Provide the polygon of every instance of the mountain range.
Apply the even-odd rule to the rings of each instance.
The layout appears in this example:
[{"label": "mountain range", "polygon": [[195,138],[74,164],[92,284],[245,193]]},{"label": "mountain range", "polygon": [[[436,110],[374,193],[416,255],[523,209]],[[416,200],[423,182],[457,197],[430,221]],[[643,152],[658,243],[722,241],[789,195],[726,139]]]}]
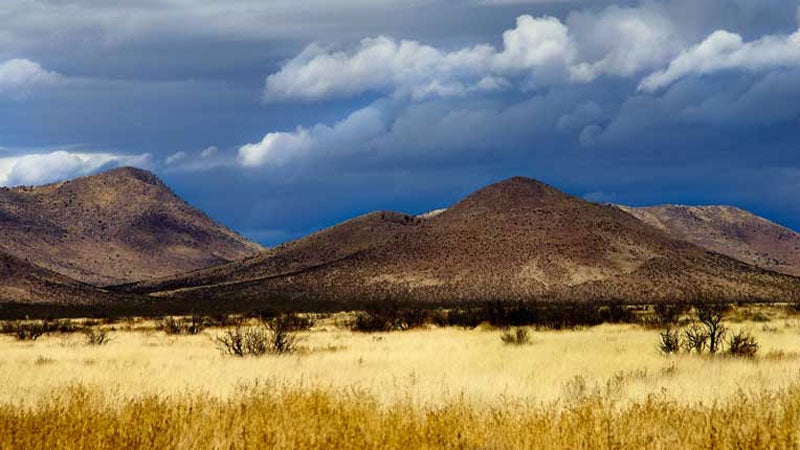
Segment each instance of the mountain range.
[{"label": "mountain range", "polygon": [[701,293],[736,300],[783,300],[800,290],[800,234],[737,208],[666,206],[640,208],[592,203],[528,178],[516,177],[482,188],[451,207],[418,216],[388,211],[367,214],[271,249],[265,249],[217,223],[176,196],[157,176],[139,169],[124,168],[46,186],[5,188],[0,193],[0,304],[112,305],[121,303],[178,304],[188,310],[200,304],[255,305],[333,303],[345,308],[357,303],[388,300],[444,303],[496,300],[618,300],[646,302],[686,298]]},{"label": "mountain range", "polygon": [[615,206],[596,204],[564,193],[532,179],[517,177],[485,187],[444,211],[417,217],[397,212],[380,212],[368,214],[243,260],[175,277],[147,281],[126,287],[129,291],[183,299],[215,299],[223,301],[325,301],[344,304],[360,301],[407,300],[449,303],[462,301],[553,299],[652,301],[686,298],[699,292],[739,299],[770,299],[783,297],[800,285],[796,278],[758,267],[680,239]]}]

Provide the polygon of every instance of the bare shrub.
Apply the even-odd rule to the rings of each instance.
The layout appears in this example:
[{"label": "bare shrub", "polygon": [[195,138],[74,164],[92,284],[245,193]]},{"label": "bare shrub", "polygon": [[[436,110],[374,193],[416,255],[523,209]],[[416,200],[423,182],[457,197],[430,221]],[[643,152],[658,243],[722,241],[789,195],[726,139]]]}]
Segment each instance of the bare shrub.
[{"label": "bare shrub", "polygon": [[171,316],[167,316],[162,319],[159,324],[159,328],[167,334],[174,335],[193,335],[201,333],[205,327],[205,321],[201,316],[193,315],[189,319],[181,318],[176,318]]},{"label": "bare shrub", "polygon": [[225,331],[214,338],[217,346],[223,354],[241,357],[252,356],[261,356],[267,354],[287,354],[296,351],[298,340],[295,334],[277,326],[262,325],[244,328],[239,327]]},{"label": "bare shrub", "polygon": [[177,335],[178,334],[182,334],[182,323],[177,319],[171,316],[166,316],[161,320],[159,324],[159,328],[167,334]]},{"label": "bare shrub", "polygon": [[62,319],[60,320],[30,321],[11,321],[3,322],[0,331],[5,334],[13,335],[17,340],[24,341],[34,341],[45,334],[52,333],[72,333],[83,329],[70,319]]},{"label": "bare shrub", "polygon": [[268,352],[275,354],[285,354],[294,352],[297,348],[298,339],[290,327],[279,322],[268,325],[271,335],[269,338],[269,345]]},{"label": "bare shrub", "polygon": [[399,330],[403,331],[419,327],[425,324],[429,320],[430,316],[429,312],[423,309],[413,307],[401,308],[396,305],[388,304],[379,306],[367,311],[358,312],[355,317],[350,323],[350,328],[352,331],[365,332],[383,332]]},{"label": "bare shrub", "polygon": [[527,328],[516,328],[507,330],[501,334],[501,339],[503,343],[513,345],[525,345],[530,344],[530,340]]},{"label": "bare shrub", "polygon": [[88,329],[84,331],[85,340],[87,345],[100,346],[108,344],[111,340],[111,337],[107,331],[104,330]]},{"label": "bare shrub", "polygon": [[20,323],[15,323],[8,326],[8,333],[13,335],[18,341],[35,341],[49,331],[43,322],[18,322]]},{"label": "bare shrub", "polygon": [[683,333],[685,338],[684,345],[688,353],[694,351],[699,354],[705,350],[709,338],[706,330],[695,323],[692,323]]},{"label": "bare shrub", "polygon": [[660,337],[659,350],[666,355],[676,353],[680,350],[682,345],[681,340],[681,334],[679,330],[668,328],[660,333]]},{"label": "bare shrub", "polygon": [[731,336],[728,342],[728,355],[736,357],[749,358],[755,358],[759,349],[759,345],[755,337],[744,331],[739,331]]},{"label": "bare shrub", "polygon": [[307,315],[302,315],[295,313],[280,314],[272,319],[265,321],[273,327],[286,331],[291,332],[306,331],[312,328],[316,324],[316,320],[312,317]]}]

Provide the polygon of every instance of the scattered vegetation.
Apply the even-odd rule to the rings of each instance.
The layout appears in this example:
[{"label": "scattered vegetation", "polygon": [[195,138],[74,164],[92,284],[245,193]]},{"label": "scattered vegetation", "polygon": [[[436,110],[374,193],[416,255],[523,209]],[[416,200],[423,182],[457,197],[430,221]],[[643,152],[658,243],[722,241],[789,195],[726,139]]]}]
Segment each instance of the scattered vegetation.
[{"label": "scattered vegetation", "polygon": [[661,340],[659,344],[659,350],[666,355],[677,353],[681,350],[681,342],[680,338],[681,334],[679,330],[675,330],[668,328],[660,333]]},{"label": "scattered vegetation", "polygon": [[503,343],[513,345],[526,345],[530,344],[530,339],[529,334],[527,329],[523,328],[516,328],[504,331],[501,335],[501,339]]},{"label": "scattered vegetation", "polygon": [[366,311],[359,312],[350,323],[350,328],[352,331],[365,332],[377,332],[400,331],[421,327],[431,319],[432,313],[425,309],[413,307],[400,308],[397,304],[389,303],[375,306]]},{"label": "scattered vegetation", "polygon": [[193,315],[188,318],[178,318],[171,316],[167,316],[162,319],[160,323],[160,329],[170,335],[195,335],[201,333],[206,326],[206,322],[203,317],[197,315]]},{"label": "scattered vegetation", "polygon": [[749,333],[743,331],[739,331],[731,336],[728,343],[728,353],[730,356],[747,358],[755,358],[759,349],[759,345],[755,338]]},{"label": "scattered vegetation", "polygon": [[109,333],[105,330],[91,328],[84,331],[85,340],[88,345],[98,346],[102,346],[107,344],[111,341],[111,337]]},{"label": "scattered vegetation", "polygon": [[267,320],[267,323],[271,324],[271,328],[282,330],[286,332],[295,332],[308,331],[316,324],[316,320],[311,315],[303,315],[296,313],[286,313],[278,315],[271,319]]},{"label": "scattered vegetation", "polygon": [[271,321],[256,326],[242,327],[226,330],[214,338],[218,348],[223,354],[240,357],[255,356],[260,356],[268,354],[273,354],[277,355],[293,353],[298,349],[299,337],[282,321]]},{"label": "scattered vegetation", "polygon": [[[688,353],[702,354],[707,350],[709,354],[715,354],[723,350],[723,346],[726,342],[727,329],[722,322],[731,310],[730,304],[706,299],[695,301],[692,308],[694,314],[688,326],[682,330],[674,328],[678,322],[678,318],[687,311],[678,305],[674,307],[658,306],[654,309],[660,322],[665,328],[660,334],[659,349],[662,353],[667,355],[679,352],[682,347]],[[739,331],[727,339],[727,355],[737,357],[754,358],[758,351],[759,345],[755,338],[747,332]]]},{"label": "scattered vegetation", "polygon": [[654,304],[653,310],[655,315],[657,325],[668,329],[677,326],[682,317],[689,312],[689,304],[682,302],[676,302],[672,303],[668,302]]},{"label": "scattered vegetation", "polygon": [[46,334],[51,333],[72,333],[82,329],[72,321],[68,319],[60,320],[30,321],[7,321],[0,325],[0,329],[3,334],[9,334],[14,336],[17,340],[24,341],[34,341]]}]

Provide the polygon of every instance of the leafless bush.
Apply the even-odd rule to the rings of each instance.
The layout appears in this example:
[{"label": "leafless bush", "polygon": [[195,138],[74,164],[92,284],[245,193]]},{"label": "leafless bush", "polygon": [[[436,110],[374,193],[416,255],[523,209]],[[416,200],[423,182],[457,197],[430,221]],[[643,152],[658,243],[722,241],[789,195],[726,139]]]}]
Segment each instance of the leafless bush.
[{"label": "leafless bush", "polygon": [[3,329],[4,333],[10,334],[20,341],[35,341],[48,332],[48,328],[44,322],[40,322],[27,322],[7,323]]},{"label": "leafless bush", "polygon": [[223,354],[241,357],[250,356],[261,356],[267,354],[285,354],[294,352],[297,348],[298,339],[294,334],[281,327],[263,325],[244,328],[239,327],[225,331],[214,338],[217,346]]},{"label": "leafless bush", "polygon": [[684,345],[688,353],[694,351],[699,354],[705,350],[709,338],[706,330],[695,323],[692,323],[683,333],[685,338]]},{"label": "leafless bush", "polygon": [[681,348],[681,334],[679,330],[675,329],[668,328],[659,334],[661,339],[659,345],[659,350],[666,355],[677,353]]},{"label": "leafless bush", "polygon": [[266,321],[271,327],[289,332],[306,331],[310,329],[316,324],[316,320],[312,317],[307,315],[302,315],[295,313],[288,313],[279,315],[271,319]]},{"label": "leafless bush", "polygon": [[72,333],[83,329],[74,322],[69,319],[63,319],[61,320],[29,321],[11,321],[3,322],[0,327],[0,331],[5,334],[13,335],[17,340],[26,341],[34,341],[45,334],[52,333]]},{"label": "leafless bush", "polygon": [[759,345],[756,339],[748,333],[743,331],[739,331],[731,336],[728,343],[728,353],[730,356],[746,358],[755,358],[759,349]]},{"label": "leafless bush", "polygon": [[515,329],[511,329],[504,331],[501,335],[501,339],[503,343],[513,345],[525,345],[530,344],[530,340],[527,328],[517,328]]},{"label": "leafless bush", "polygon": [[350,326],[351,330],[361,332],[383,332],[399,330],[403,331],[419,327],[425,324],[429,318],[429,312],[421,308],[411,307],[403,308],[390,304],[372,308],[370,311],[363,311],[356,314],[355,318],[351,321]]},{"label": "leafless bush", "polygon": [[201,316],[193,315],[190,319],[177,318],[170,316],[164,317],[159,324],[159,328],[167,334],[176,335],[186,334],[191,335],[199,334],[205,327],[205,321]]},{"label": "leafless bush", "polygon": [[88,329],[84,331],[84,334],[87,345],[100,346],[108,344],[111,340],[111,337],[107,331],[104,330]]}]

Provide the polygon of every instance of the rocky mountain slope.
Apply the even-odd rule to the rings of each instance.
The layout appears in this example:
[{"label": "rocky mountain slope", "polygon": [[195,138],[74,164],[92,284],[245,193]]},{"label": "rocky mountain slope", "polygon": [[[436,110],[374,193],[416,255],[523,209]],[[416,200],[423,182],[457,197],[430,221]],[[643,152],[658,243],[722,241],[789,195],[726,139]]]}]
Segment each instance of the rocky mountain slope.
[{"label": "rocky mountain slope", "polygon": [[7,188],[0,189],[0,250],[12,256],[79,282],[100,286],[124,283],[176,274],[238,260],[258,254],[262,248],[214,221],[179,198],[151,172],[132,168],[120,168],[99,174],[44,186]]},{"label": "rocky mountain slope", "polygon": [[0,303],[33,304],[68,305],[108,304],[118,297],[113,294],[91,286],[83,284],[64,276],[42,268],[0,251]]},{"label": "rocky mountain slope", "polygon": [[742,209],[726,206],[693,206],[663,205],[658,206],[637,208],[627,207],[620,207],[650,225],[665,231],[675,238],[685,240],[705,248],[763,268],[800,277],[800,234]]},{"label": "rocky mountain slope", "polygon": [[559,299],[570,300],[615,299],[642,301],[682,298],[701,292],[739,299],[751,298],[776,299],[799,287],[800,280],[758,268],[680,240],[614,206],[595,204],[566,194],[534,180],[517,177],[481,189],[445,211],[424,217],[387,212],[368,214],[242,261],[184,275],[128,286],[129,291],[155,293],[160,296],[227,301],[277,300],[286,301],[312,300],[342,302],[391,299],[444,302],[499,300]]}]

